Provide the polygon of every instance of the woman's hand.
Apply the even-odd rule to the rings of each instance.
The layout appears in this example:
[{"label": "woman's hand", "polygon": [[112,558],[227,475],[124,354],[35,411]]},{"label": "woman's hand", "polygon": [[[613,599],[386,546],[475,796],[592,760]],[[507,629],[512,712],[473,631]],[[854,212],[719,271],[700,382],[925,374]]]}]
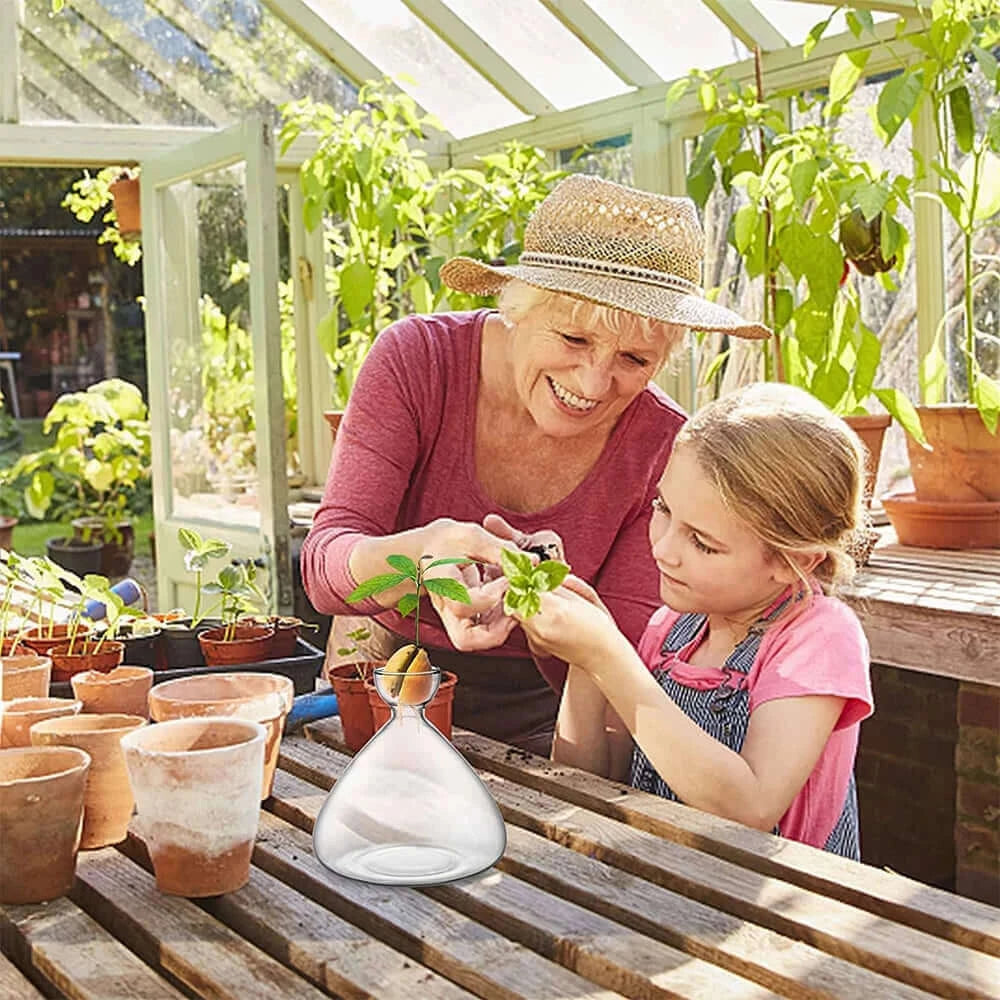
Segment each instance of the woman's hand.
[{"label": "woman's hand", "polygon": [[544,529],[530,534],[523,532],[511,525],[498,514],[489,514],[484,518],[483,525],[486,530],[498,538],[512,541],[516,547],[538,556],[539,560],[550,559],[565,561],[564,548],[561,537],[552,530]]}]

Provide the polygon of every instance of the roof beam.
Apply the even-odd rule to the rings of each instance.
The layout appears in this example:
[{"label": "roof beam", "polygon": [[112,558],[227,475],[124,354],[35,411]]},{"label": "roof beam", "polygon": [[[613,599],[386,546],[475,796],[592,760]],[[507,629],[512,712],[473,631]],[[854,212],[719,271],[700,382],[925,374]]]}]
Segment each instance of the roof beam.
[{"label": "roof beam", "polygon": [[156,124],[163,124],[164,118],[138,94],[131,92],[95,61],[81,68],[80,51],[73,41],[52,28],[47,16],[39,16],[30,9],[26,13],[24,28],[34,40],[81,76],[110,102],[118,107],[136,122],[151,121]]},{"label": "roof beam", "polygon": [[764,52],[782,49],[789,46],[789,42],[761,12],[748,0],[700,0],[738,39],[751,50],[758,47]]},{"label": "roof beam", "polygon": [[242,40],[228,30],[216,30],[210,27],[178,0],[145,0],[147,6],[158,9],[162,15],[195,41],[214,59],[223,65],[246,84],[251,93],[261,96],[276,106],[294,100],[294,95],[268,75],[259,70],[245,52]]},{"label": "roof beam", "polygon": [[151,45],[135,33],[127,20],[113,16],[96,0],[69,0],[69,4],[86,20],[139,65],[154,76],[179,98],[193,108],[210,122],[219,125],[225,124],[235,117],[222,104],[206,93],[197,80],[196,76],[169,62]]},{"label": "roof beam", "polygon": [[532,115],[549,113],[556,110],[550,101],[507,61],[500,56],[478,33],[473,30],[441,0],[401,0],[431,31],[437,35],[462,59],[488,81],[522,112]]},{"label": "roof beam", "polygon": [[662,77],[630,46],[583,0],[541,0],[542,4],[593,53],[600,59],[623,81],[634,87],[650,86],[663,82]]},{"label": "roof beam", "polygon": [[87,102],[81,91],[75,90],[35,61],[26,60],[23,77],[61,109],[68,119],[78,122],[105,124],[106,120],[97,109]]},{"label": "roof beam", "polygon": [[20,22],[20,0],[9,0],[9,2],[0,2],[0,122],[15,122],[19,120],[19,49],[18,26]]},{"label": "roof beam", "polygon": [[[866,9],[876,12],[884,12],[904,16],[912,15],[920,7],[929,8],[933,0],[851,0],[850,6],[855,8]],[[800,0],[798,2],[829,5],[830,0]]]}]

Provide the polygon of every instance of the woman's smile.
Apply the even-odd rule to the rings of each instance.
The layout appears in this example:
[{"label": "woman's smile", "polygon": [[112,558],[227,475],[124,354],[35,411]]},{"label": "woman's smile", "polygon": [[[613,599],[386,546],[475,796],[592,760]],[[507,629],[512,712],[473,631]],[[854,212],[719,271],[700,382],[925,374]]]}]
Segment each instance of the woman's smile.
[{"label": "woman's smile", "polygon": [[599,401],[578,396],[551,376],[547,374],[546,378],[557,401],[566,408],[575,413],[588,413],[596,407]]}]

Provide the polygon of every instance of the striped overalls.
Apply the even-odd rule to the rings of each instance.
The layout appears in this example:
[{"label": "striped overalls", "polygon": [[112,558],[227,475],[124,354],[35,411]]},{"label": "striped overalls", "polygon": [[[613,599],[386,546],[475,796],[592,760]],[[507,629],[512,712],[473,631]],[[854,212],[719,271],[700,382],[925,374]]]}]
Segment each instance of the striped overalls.
[{"label": "striped overalls", "polygon": [[[756,622],[726,660],[724,668],[729,677],[718,687],[702,690],[683,685],[671,677],[671,656],[692,641],[704,626],[707,616],[693,613],[684,614],[674,624],[663,643],[660,652],[666,663],[654,669],[653,674],[662,688],[690,719],[721,743],[737,753],[742,749],[750,718],[747,678],[756,656],[767,624],[788,605],[784,600],[765,617]],[[860,861],[858,810],[855,781],[852,773],[845,802],[839,817],[824,846],[825,850]],[[641,749],[635,746],[629,777],[631,786],[677,801],[681,801],[654,769]],[[777,826],[773,832],[781,834]]]}]

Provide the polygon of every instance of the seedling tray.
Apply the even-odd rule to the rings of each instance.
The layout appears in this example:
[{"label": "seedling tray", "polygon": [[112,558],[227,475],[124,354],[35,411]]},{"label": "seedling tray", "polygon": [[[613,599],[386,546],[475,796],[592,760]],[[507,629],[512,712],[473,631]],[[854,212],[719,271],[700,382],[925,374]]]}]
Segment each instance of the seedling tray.
[{"label": "seedling tray", "polygon": [[[319,673],[324,659],[324,653],[300,637],[297,640],[296,651],[293,656],[245,664],[237,664],[212,667],[204,665],[154,671],[153,685],[172,679],[196,675],[238,672],[257,672],[282,674],[292,679],[296,695],[312,692],[315,688],[315,680]],[[73,697],[70,682],[52,682],[50,686],[50,697]]]}]

